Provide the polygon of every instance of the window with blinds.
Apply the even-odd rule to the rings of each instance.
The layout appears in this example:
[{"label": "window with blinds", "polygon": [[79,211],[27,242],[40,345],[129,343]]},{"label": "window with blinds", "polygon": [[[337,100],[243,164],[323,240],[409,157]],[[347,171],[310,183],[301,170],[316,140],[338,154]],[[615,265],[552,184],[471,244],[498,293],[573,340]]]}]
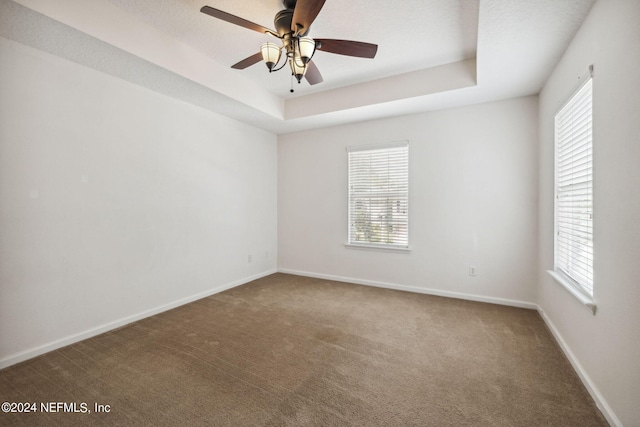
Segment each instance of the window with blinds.
[{"label": "window with blinds", "polygon": [[555,184],[555,270],[565,275],[576,287],[593,297],[593,241],[592,168],[592,79],[588,79],[572,98],[562,107],[555,117],[555,139],[556,143]]},{"label": "window with blinds", "polygon": [[354,146],[348,148],[348,204],[349,218],[348,243],[354,245],[376,246],[388,248],[408,248],[408,192],[409,188],[408,167],[409,146],[407,141],[371,146]]}]

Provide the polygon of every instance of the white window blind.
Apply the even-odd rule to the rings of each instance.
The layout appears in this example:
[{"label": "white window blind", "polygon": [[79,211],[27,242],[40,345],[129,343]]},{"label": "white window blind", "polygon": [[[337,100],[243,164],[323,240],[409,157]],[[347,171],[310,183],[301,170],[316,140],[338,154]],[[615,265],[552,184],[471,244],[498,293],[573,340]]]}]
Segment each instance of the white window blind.
[{"label": "white window blind", "polygon": [[359,245],[404,248],[408,248],[408,192],[409,188],[408,169],[408,141],[374,146],[356,146],[348,148],[349,214],[348,244]]},{"label": "white window blind", "polygon": [[555,118],[556,163],[555,236],[555,269],[565,275],[580,289],[593,297],[593,241],[592,168],[592,78],[588,80],[557,114]]}]

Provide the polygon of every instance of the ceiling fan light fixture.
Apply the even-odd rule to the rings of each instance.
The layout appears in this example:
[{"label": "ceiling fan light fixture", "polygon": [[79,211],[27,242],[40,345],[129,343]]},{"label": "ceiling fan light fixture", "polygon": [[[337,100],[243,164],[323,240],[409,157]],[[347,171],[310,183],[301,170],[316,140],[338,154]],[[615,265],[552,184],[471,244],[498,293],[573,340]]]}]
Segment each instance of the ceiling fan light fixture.
[{"label": "ceiling fan light fixture", "polygon": [[260,33],[272,36],[280,40],[281,44],[265,43],[261,46],[261,50],[231,66],[232,69],[243,70],[263,60],[270,73],[284,68],[288,61],[292,72],[292,83],[294,75],[299,82],[304,77],[311,86],[320,83],[324,80],[312,58],[317,50],[330,53],[363,58],[375,58],[378,46],[374,44],[350,40],[328,39],[313,39],[307,36],[311,26],[324,4],[326,0],[282,0],[285,9],[276,13],[274,20],[276,31],[221,10],[204,5],[199,11],[222,21]]},{"label": "ceiling fan light fixture", "polygon": [[262,56],[264,61],[270,72],[271,72],[276,65],[280,61],[281,51],[280,46],[274,43],[268,42],[262,45],[261,50]]},{"label": "ceiling fan light fixture", "polygon": [[300,56],[301,61],[306,65],[309,61],[315,52],[316,45],[314,40],[309,37],[300,37],[298,41],[299,50]]}]

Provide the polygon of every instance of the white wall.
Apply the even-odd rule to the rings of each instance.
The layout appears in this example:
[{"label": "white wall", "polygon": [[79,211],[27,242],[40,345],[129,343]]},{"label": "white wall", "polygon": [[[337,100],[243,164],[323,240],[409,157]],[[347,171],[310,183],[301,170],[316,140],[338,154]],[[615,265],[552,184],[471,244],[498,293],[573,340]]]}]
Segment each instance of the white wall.
[{"label": "white wall", "polygon": [[[279,161],[278,222],[279,270],[284,271],[349,279],[358,283],[377,282],[412,290],[480,297],[512,303],[536,303],[537,217],[537,96],[292,134],[282,135],[278,139]],[[410,140],[410,254],[351,249],[345,248],[347,233],[347,146],[395,141]],[[477,277],[469,277],[469,265],[477,266]]]},{"label": "white wall", "polygon": [[277,257],[277,136],[0,37],[0,219],[0,367],[162,309],[275,270]]},{"label": "white wall", "polygon": [[[574,363],[595,394],[611,423],[640,427],[640,79],[640,2],[636,0],[598,0],[540,94],[540,229],[539,304],[566,349],[572,353]],[[585,309],[566,291],[543,272],[553,267],[553,118],[558,109],[571,93],[579,76],[585,74],[590,64],[594,64],[593,97],[594,168],[594,296],[598,308],[595,316]]]}]

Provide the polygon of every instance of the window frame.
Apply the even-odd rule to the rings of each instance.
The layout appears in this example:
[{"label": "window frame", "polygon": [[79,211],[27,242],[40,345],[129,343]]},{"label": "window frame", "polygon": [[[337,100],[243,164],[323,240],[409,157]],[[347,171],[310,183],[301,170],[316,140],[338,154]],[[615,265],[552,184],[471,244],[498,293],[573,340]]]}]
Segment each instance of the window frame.
[{"label": "window frame", "polygon": [[[590,74],[569,97],[554,115],[554,218],[553,224],[554,236],[554,269],[547,272],[595,315],[593,262],[594,258],[593,227],[594,208],[593,203],[593,80]],[[588,132],[585,137],[578,137],[575,132],[566,133],[568,129],[574,132],[578,130]],[[567,148],[574,152],[570,156],[565,155]],[[580,211],[576,212],[574,207],[577,202]],[[569,125],[559,123],[569,120]],[[570,221],[560,221],[560,216]],[[576,167],[576,161],[580,162],[578,170]],[[567,202],[572,203],[571,207],[567,207]],[[584,128],[580,128],[582,123],[586,124]],[[576,179],[578,173],[582,178]]]},{"label": "window frame", "polygon": [[[409,141],[404,140],[378,144],[358,145],[346,147],[347,155],[347,213],[348,217],[347,226],[347,241],[344,245],[348,248],[371,250],[408,252],[411,250],[409,245],[410,221],[409,203],[410,189],[410,170]],[[404,240],[398,243],[389,243],[360,240],[354,238],[353,229],[354,225],[353,218],[354,213],[352,203],[353,202],[352,179],[353,175],[352,170],[352,154],[385,150],[396,149],[399,148],[405,148],[405,166],[402,170],[406,184],[406,190],[400,192],[396,191],[391,193],[401,194],[401,198],[405,203],[406,212],[405,214],[406,220],[397,224],[405,227]]]}]

